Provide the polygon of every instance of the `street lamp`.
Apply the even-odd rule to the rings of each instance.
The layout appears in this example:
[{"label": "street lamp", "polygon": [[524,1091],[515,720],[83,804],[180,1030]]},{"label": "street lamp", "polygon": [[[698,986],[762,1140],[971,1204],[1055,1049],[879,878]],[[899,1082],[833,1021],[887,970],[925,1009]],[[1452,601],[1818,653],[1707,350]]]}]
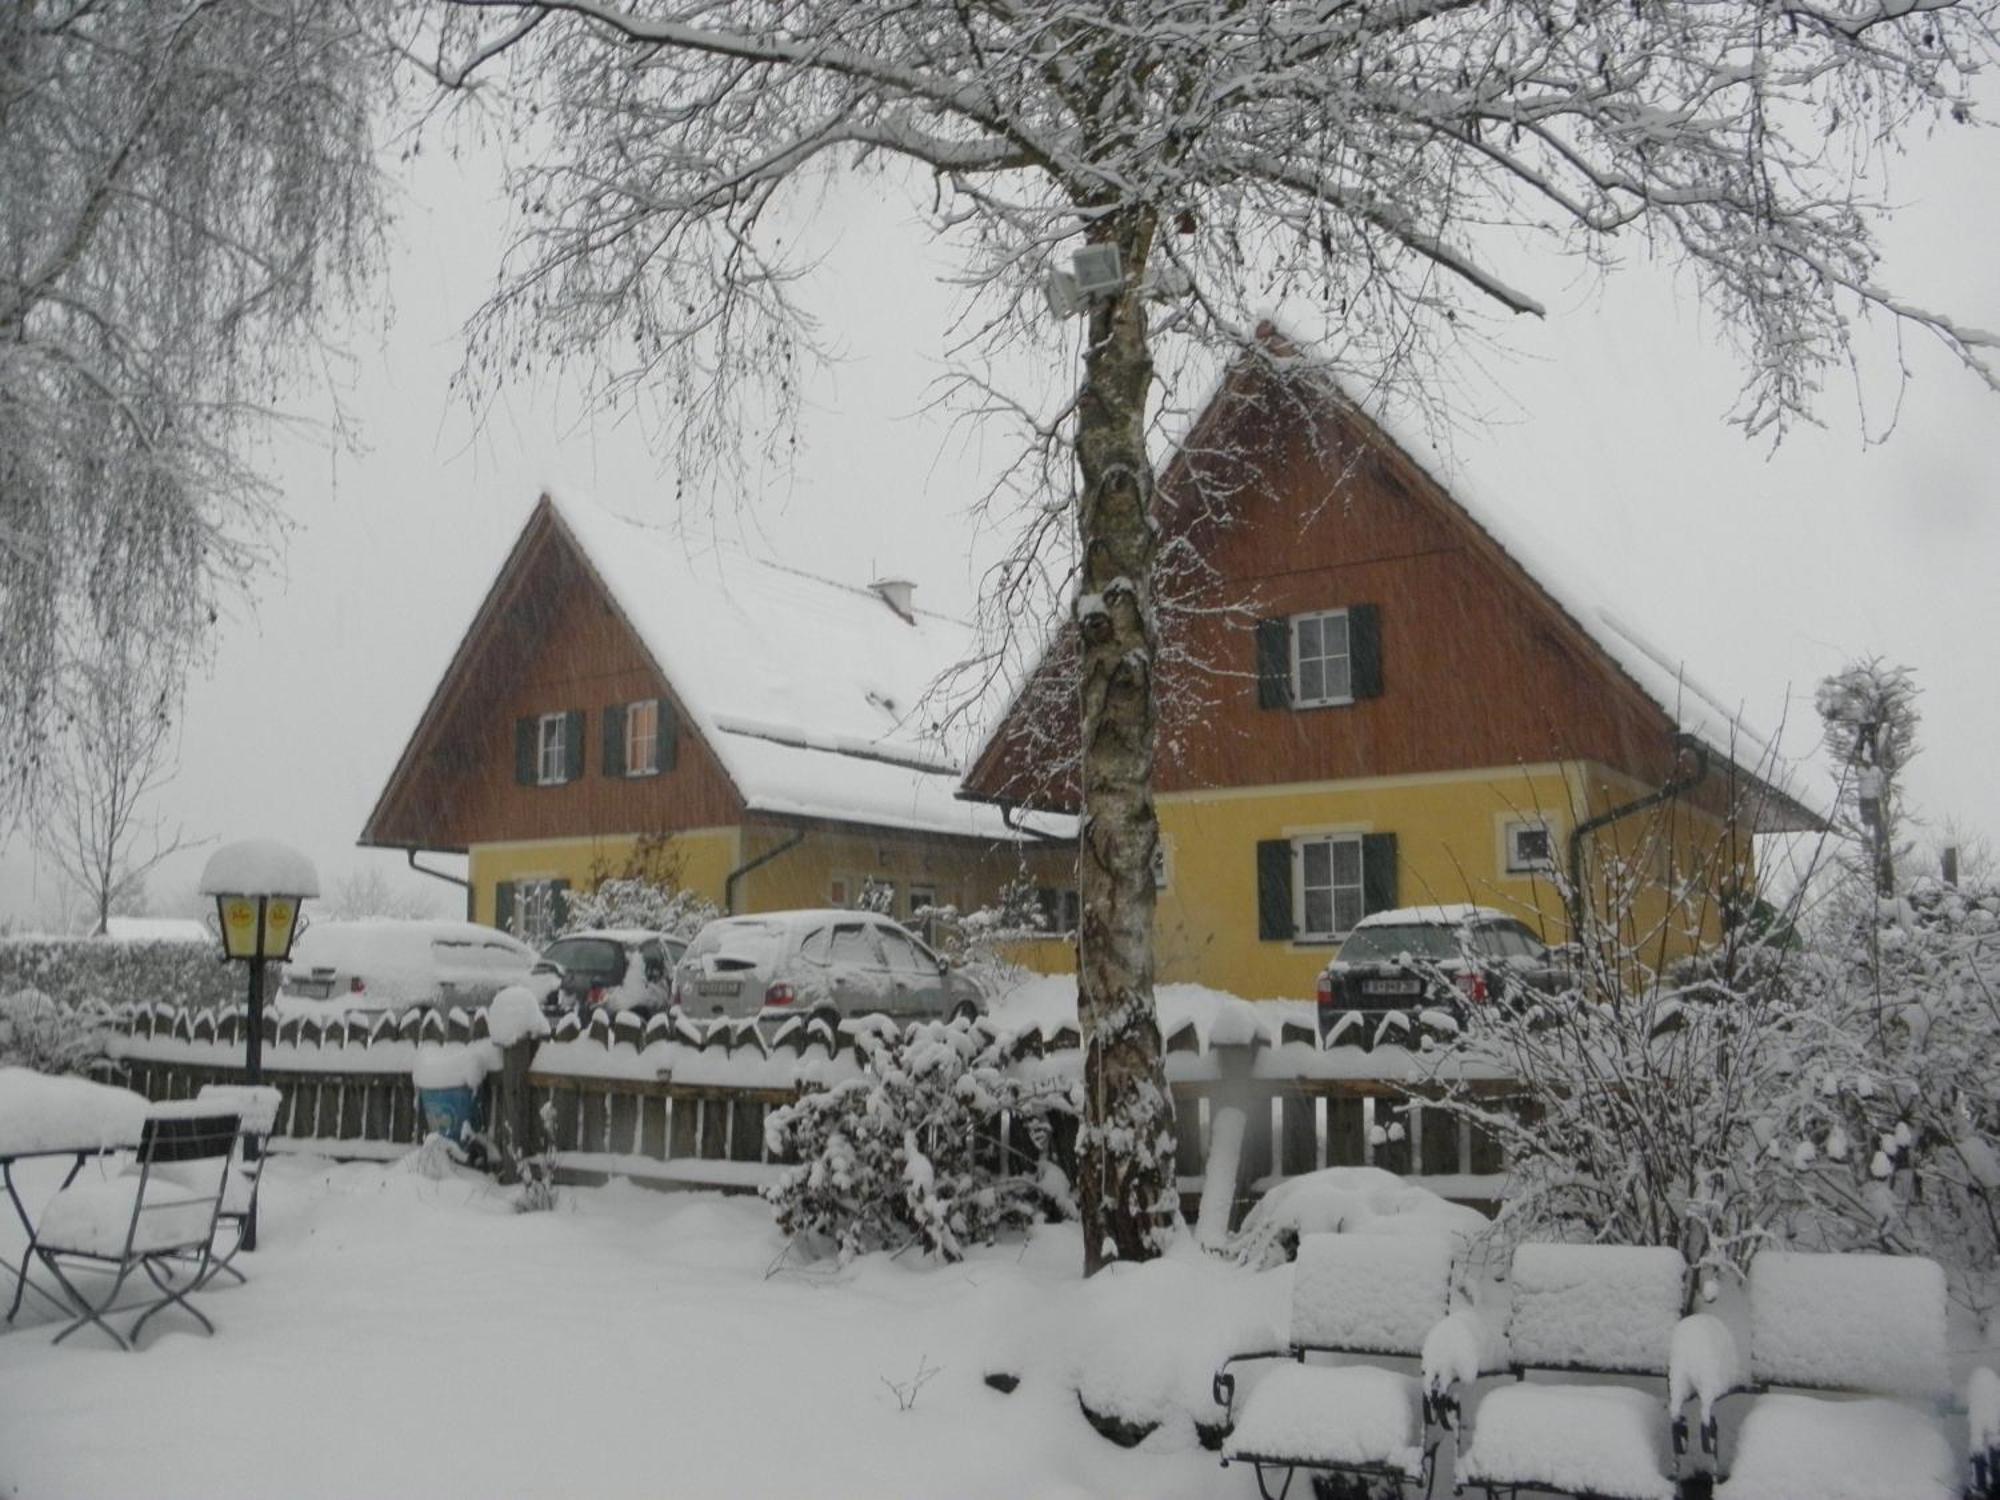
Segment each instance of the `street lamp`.
[{"label": "street lamp", "polygon": [[[253,1086],[261,1083],[262,1010],[265,964],[288,959],[298,929],[301,900],[320,894],[316,871],[309,857],[277,841],[260,839],[235,843],[217,850],[205,865],[198,891],[216,900],[218,927],[227,960],[245,962],[248,967],[248,1018],[246,1042],[246,1080]],[[244,1224],[242,1248],[255,1250],[256,1226],[253,1216]]]}]

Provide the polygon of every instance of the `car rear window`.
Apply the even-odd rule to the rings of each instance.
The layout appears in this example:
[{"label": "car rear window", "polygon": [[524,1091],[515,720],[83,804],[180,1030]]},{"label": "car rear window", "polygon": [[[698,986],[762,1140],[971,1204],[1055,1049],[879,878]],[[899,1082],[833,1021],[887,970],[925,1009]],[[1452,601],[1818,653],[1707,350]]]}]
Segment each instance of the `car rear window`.
[{"label": "car rear window", "polygon": [[689,960],[710,960],[713,970],[753,968],[766,970],[774,966],[781,950],[785,930],[777,923],[753,921],[732,921],[725,923],[715,923],[703,929],[684,955]]},{"label": "car rear window", "polygon": [[1459,929],[1438,925],[1386,925],[1358,928],[1339,949],[1338,961],[1347,963],[1389,961],[1406,954],[1413,958],[1446,961],[1456,960],[1461,956]]},{"label": "car rear window", "polygon": [[608,939],[561,939],[545,950],[544,957],[562,967],[565,971],[589,975],[612,976],[621,974],[624,966],[622,948]]}]

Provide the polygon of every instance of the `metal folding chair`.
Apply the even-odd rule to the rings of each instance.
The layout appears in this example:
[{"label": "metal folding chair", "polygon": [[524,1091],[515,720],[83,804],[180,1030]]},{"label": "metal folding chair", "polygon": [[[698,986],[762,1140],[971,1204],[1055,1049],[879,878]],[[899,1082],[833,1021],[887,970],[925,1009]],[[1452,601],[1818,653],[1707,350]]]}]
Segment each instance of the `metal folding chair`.
[{"label": "metal folding chair", "polygon": [[200,1102],[238,1111],[241,1123],[238,1145],[226,1173],[222,1202],[217,1221],[217,1237],[203,1281],[225,1272],[239,1284],[248,1278],[232,1263],[245,1246],[246,1226],[255,1220],[270,1137],[274,1131],[282,1099],[279,1089],[268,1085],[207,1084],[197,1095]]},{"label": "metal folding chair", "polygon": [[[64,1292],[76,1317],[55,1336],[56,1344],[85,1326],[97,1326],[122,1349],[135,1348],[145,1323],[169,1306],[180,1306],[212,1334],[215,1325],[187,1299],[208,1280],[211,1249],[241,1120],[236,1111],[207,1100],[155,1106],[145,1121],[134,1168],[113,1179],[74,1184],[62,1190],[44,1211],[33,1249]],[[130,1329],[129,1341],[104,1321],[128,1280],[141,1270],[161,1296],[145,1305]],[[187,1186],[186,1170],[170,1175],[158,1168],[214,1163],[213,1179],[205,1188]],[[85,1268],[111,1274],[110,1288],[93,1301],[74,1275]],[[197,1263],[194,1278],[177,1285],[172,1270],[192,1259]]]}]

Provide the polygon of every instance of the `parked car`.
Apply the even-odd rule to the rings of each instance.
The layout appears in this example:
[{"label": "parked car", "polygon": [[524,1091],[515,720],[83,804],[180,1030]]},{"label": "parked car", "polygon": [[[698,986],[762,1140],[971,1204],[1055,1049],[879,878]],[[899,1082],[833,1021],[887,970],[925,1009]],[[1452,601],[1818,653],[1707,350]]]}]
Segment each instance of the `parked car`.
[{"label": "parked car", "polygon": [[1378,1037],[1411,1041],[1426,1011],[1445,1013],[1457,1024],[1468,1006],[1517,1002],[1532,992],[1553,993],[1564,977],[1554,954],[1528,926],[1500,911],[1471,905],[1405,907],[1377,913],[1360,920],[1318,979],[1317,991],[1318,1030],[1322,1045],[1372,1045]]},{"label": "parked car", "polygon": [[841,1017],[877,1012],[902,1020],[979,1014],[984,1008],[980,990],[899,923],[874,913],[838,909],[792,911],[723,918],[710,922],[694,937],[675,972],[674,1001],[690,1015],[758,1016],[773,1020],[796,1014],[825,1013]]},{"label": "parked car", "polygon": [[556,977],[557,984],[544,999],[544,1009],[555,1011],[608,1007],[614,1011],[646,1015],[665,1010],[670,1003],[674,968],[688,945],[680,939],[643,929],[593,929],[565,935],[544,947],[536,972]]},{"label": "parked car", "polygon": [[513,985],[541,986],[532,976],[538,957],[530,946],[494,929],[465,921],[377,919],[312,921],[298,936],[273,1009],[292,1014],[358,1010],[379,1011],[417,1006],[474,1008],[486,1005],[500,989]]}]

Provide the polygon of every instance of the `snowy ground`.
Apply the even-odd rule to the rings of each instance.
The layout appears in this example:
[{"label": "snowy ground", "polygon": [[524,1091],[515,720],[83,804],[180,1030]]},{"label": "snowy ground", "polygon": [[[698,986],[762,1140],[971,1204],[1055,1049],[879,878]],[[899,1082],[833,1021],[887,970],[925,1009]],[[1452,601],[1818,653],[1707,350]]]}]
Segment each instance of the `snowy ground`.
[{"label": "snowy ground", "polygon": [[[86,1497],[626,1495],[725,1496],[1230,1496],[1256,1493],[1247,1469],[1221,1470],[1184,1421],[1169,1421],[1134,1452],[1117,1449],[1085,1425],[1076,1403],[1077,1360],[1094,1324],[1159,1291],[1104,1277],[1082,1287],[1076,1231],[1060,1227],[954,1267],[876,1256],[844,1269],[778,1267],[785,1247],[761,1201],[630,1188],[569,1189],[555,1214],[515,1215],[504,1192],[478,1179],[429,1180],[404,1168],[283,1157],[266,1178],[263,1247],[249,1258],[253,1281],[204,1298],[220,1332],[209,1340],[172,1312],[155,1321],[140,1354],[122,1354],[88,1331],[52,1349],[50,1310],[32,1298],[15,1332],[0,1332],[0,1496]],[[1209,1311],[1193,1333],[1152,1319],[1098,1377],[1137,1405],[1172,1405],[1172,1386],[1205,1388],[1212,1346],[1284,1309],[1285,1276],[1231,1270],[1189,1256],[1150,1273]],[[987,1388],[982,1374],[1003,1365],[1023,1376],[1012,1396]],[[18,1257],[18,1231],[0,1227],[0,1256]],[[890,1387],[923,1378],[907,1411]],[[30,1189],[52,1191],[56,1179],[31,1173]]]}]

